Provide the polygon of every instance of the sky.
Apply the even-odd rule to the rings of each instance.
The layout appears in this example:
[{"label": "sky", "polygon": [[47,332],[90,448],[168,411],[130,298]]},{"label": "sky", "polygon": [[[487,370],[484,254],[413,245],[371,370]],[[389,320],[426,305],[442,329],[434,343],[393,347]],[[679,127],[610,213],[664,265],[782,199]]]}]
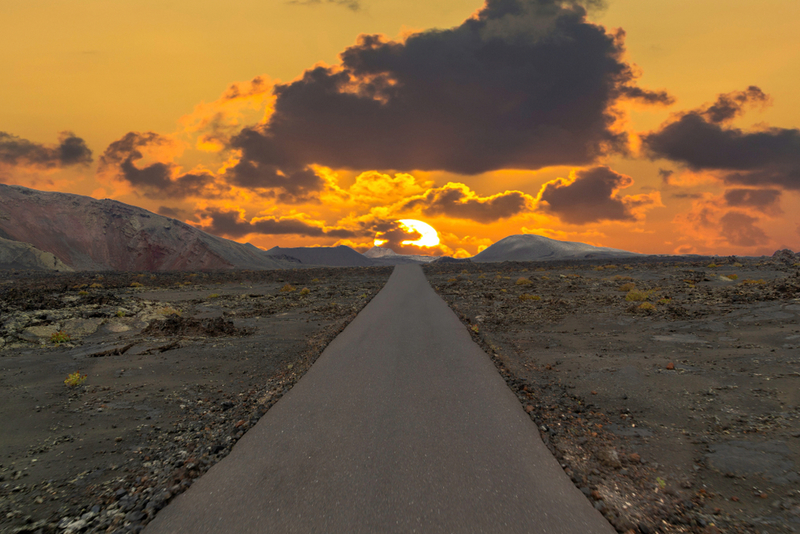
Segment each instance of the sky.
[{"label": "sky", "polygon": [[[397,252],[469,257],[508,235],[528,233],[651,254],[762,255],[784,248],[800,249],[800,47],[800,5],[796,0],[647,0],[487,0],[241,0],[233,4],[216,0],[77,0],[2,0],[0,73],[0,183],[120,200],[186,222],[211,233],[264,248],[344,244],[365,252],[378,237]],[[398,220],[423,220],[438,231],[440,244],[423,248],[402,243],[420,236]]]}]

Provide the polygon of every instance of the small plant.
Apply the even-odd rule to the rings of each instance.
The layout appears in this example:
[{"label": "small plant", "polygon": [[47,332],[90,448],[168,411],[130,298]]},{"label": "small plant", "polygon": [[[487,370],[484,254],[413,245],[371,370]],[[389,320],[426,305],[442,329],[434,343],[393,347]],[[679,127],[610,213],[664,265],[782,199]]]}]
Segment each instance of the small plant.
[{"label": "small plant", "polygon": [[67,342],[71,340],[70,335],[63,331],[52,332],[50,339],[53,344],[59,344]]},{"label": "small plant", "polygon": [[462,274],[468,275],[469,273],[469,271],[465,269],[466,270],[462,270],[461,273]]},{"label": "small plant", "polygon": [[632,281],[633,279],[632,277],[628,276],[619,275],[615,275],[613,278],[613,280],[620,281]]},{"label": "small plant", "polygon": [[296,289],[296,287],[291,285],[287,283],[282,287],[280,291],[282,292],[286,292],[286,293],[295,291]]},{"label": "small plant", "polygon": [[670,303],[671,301],[671,299],[667,297],[661,299],[657,302],[661,305],[665,305]]},{"label": "small plant", "polygon": [[299,293],[300,296],[304,296],[310,294],[310,289],[306,287],[305,287],[301,289]]},{"label": "small plant", "polygon": [[725,275],[728,279],[732,280],[736,280],[738,279],[738,275],[734,273],[735,274],[729,274]]},{"label": "small plant", "polygon": [[126,316],[125,312],[122,310],[117,310],[115,314],[116,316],[117,317],[122,318]]},{"label": "small plant", "polygon": [[131,283],[129,287],[136,288],[143,287],[143,284],[139,282],[135,281]]},{"label": "small plant", "polygon": [[708,263],[707,268],[717,268],[721,265],[719,265],[713,262],[709,264]]},{"label": "small plant", "polygon": [[182,314],[180,310],[168,306],[161,309],[160,309],[158,313],[165,316],[175,315],[177,316],[181,316]]},{"label": "small plant", "polygon": [[534,301],[540,301],[541,297],[537,295],[529,294],[526,293],[519,296],[519,300],[524,301],[529,301],[527,300]]},{"label": "small plant", "polygon": [[88,288],[99,289],[103,288],[103,285],[95,282],[88,286],[90,287]]},{"label": "small plant", "polygon": [[658,485],[662,490],[665,488],[666,488],[666,481],[662,478],[657,476],[656,481]]},{"label": "small plant", "polygon": [[478,333],[479,332],[479,328],[477,324],[473,324],[471,327],[471,329],[474,333]]},{"label": "small plant", "polygon": [[623,292],[627,292],[633,290],[635,287],[635,283],[631,282],[621,285],[619,291]]},{"label": "small plant", "polygon": [[652,303],[648,302],[643,302],[642,304],[638,306],[638,309],[644,311],[654,311],[656,308]]},{"label": "small plant", "polygon": [[516,280],[515,285],[522,286],[532,285],[532,281],[525,277],[521,277]]},{"label": "small plant", "polygon": [[454,283],[458,281],[458,278],[453,277],[448,279],[448,283]]},{"label": "small plant", "polygon": [[90,294],[86,291],[82,290],[83,291],[79,291],[78,294],[80,296],[86,296]]},{"label": "small plant", "polygon": [[79,371],[75,371],[75,372],[68,375],[64,382],[67,387],[76,387],[81,386],[85,382],[89,375],[81,375]]},{"label": "small plant", "polygon": [[478,279],[484,279],[486,278],[485,274],[481,273],[478,277]]},{"label": "small plant", "polygon": [[635,302],[641,302],[646,300],[649,296],[649,292],[634,290],[632,290],[627,293],[626,298],[625,296],[626,301]]},{"label": "small plant", "polygon": [[207,296],[208,299],[215,299],[220,298],[220,294],[214,293],[211,294]]},{"label": "small plant", "polygon": [[320,283],[320,279],[316,278],[315,278],[311,280],[311,283]]},{"label": "small plant", "polygon": [[764,279],[752,280],[754,279],[746,279],[741,282],[744,285],[763,285],[766,283]]}]

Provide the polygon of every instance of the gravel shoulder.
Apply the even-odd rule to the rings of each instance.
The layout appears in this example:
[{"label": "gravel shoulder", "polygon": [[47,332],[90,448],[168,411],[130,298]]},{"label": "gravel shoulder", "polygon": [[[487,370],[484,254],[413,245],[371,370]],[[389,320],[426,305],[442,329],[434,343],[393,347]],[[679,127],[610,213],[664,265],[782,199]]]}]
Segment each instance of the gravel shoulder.
[{"label": "gravel shoulder", "polygon": [[[0,286],[0,532],[138,532],[164,506],[225,455],[237,441],[302,376],[325,347],[386,283],[392,268],[283,270],[279,271],[140,275],[119,273],[55,275],[6,272]],[[78,385],[68,386],[64,380],[77,371]]]},{"label": "gravel shoulder", "polygon": [[800,257],[758,260],[710,259],[691,263],[655,262],[603,264],[598,262],[461,264],[430,265],[425,268],[429,281],[460,317],[493,360],[540,430],[541,436],[572,480],[621,533],[800,532]]}]

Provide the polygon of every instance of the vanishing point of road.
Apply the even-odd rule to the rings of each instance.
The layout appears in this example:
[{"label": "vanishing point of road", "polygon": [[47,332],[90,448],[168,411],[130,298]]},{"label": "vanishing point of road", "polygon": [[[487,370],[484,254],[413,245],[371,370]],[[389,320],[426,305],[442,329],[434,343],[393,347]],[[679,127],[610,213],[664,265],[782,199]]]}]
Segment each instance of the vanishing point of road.
[{"label": "vanishing point of road", "polygon": [[536,427],[494,367],[489,357],[473,342],[463,324],[429,285],[419,265],[397,266],[385,287],[326,349],[304,377],[245,434],[230,453],[162,511],[146,529],[145,534],[262,533],[496,533],[611,534],[616,532],[577,490],[542,443]]}]

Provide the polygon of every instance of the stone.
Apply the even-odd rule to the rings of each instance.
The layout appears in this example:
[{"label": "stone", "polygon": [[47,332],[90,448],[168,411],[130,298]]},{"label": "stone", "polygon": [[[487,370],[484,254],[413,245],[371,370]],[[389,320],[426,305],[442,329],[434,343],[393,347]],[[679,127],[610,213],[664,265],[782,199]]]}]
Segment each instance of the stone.
[{"label": "stone", "polygon": [[608,447],[600,450],[597,455],[598,460],[605,466],[610,468],[619,469],[622,464],[618,452],[614,448]]}]

